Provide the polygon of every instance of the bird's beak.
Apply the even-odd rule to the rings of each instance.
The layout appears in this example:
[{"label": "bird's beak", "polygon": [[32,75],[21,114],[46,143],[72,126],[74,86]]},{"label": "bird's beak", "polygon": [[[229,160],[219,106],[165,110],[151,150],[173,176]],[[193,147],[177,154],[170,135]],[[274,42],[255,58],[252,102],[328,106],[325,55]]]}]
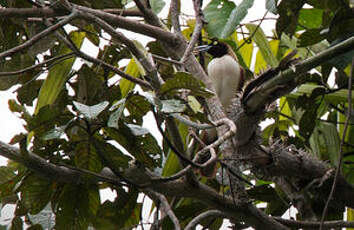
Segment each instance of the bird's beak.
[{"label": "bird's beak", "polygon": [[200,52],[205,52],[209,50],[212,46],[210,45],[200,45],[202,46],[198,46],[194,49],[194,53],[197,54]]}]

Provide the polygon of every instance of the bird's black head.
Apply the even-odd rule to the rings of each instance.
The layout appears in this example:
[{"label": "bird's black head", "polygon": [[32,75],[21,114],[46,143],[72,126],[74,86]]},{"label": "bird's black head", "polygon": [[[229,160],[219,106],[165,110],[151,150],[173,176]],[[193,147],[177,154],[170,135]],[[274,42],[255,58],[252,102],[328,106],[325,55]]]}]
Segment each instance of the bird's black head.
[{"label": "bird's black head", "polygon": [[212,55],[214,57],[221,57],[226,54],[228,54],[228,47],[225,43],[217,41],[214,41],[208,45],[200,46],[197,48],[199,52],[205,51]]}]

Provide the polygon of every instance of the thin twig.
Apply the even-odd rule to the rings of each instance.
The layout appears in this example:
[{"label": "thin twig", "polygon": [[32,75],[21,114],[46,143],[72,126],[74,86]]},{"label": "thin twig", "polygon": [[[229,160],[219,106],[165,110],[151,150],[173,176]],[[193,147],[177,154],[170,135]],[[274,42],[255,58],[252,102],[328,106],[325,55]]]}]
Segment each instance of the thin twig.
[{"label": "thin twig", "polygon": [[214,128],[215,128],[215,126],[208,124],[202,124],[194,122],[178,114],[171,114],[171,116],[188,126],[194,128],[201,130],[209,129]]},{"label": "thin twig", "polygon": [[154,54],[152,54],[152,57],[157,60],[163,62],[164,62],[175,64],[177,65],[181,65],[184,64],[179,61],[175,60],[169,58]]},{"label": "thin twig", "polygon": [[325,219],[327,215],[329,204],[333,196],[335,189],[341,170],[343,158],[343,154],[342,151],[346,136],[349,123],[352,113],[352,80],[354,73],[354,57],[352,60],[351,71],[351,73],[348,80],[348,106],[345,123],[342,135],[342,137],[339,149],[339,159],[337,165],[337,166],[330,193],[325,205],[324,209],[322,213],[320,229],[321,230],[323,229],[323,224]]},{"label": "thin twig", "polygon": [[194,8],[195,12],[196,22],[194,30],[190,41],[187,48],[186,49],[183,56],[180,61],[182,63],[184,63],[185,62],[187,57],[191,54],[193,50],[195,45],[198,41],[204,22],[203,14],[201,8],[200,0],[193,0]]},{"label": "thin twig", "polygon": [[27,48],[34,45],[35,44],[43,38],[47,36],[49,34],[55,31],[63,26],[67,24],[78,16],[78,12],[74,10],[71,14],[64,19],[35,35],[30,39],[23,43],[22,44],[0,53],[0,59],[6,57],[11,56],[18,52],[22,51]]},{"label": "thin twig", "polygon": [[127,38],[124,34],[120,32],[115,30],[113,27],[103,20],[97,17],[96,17],[90,13],[80,10],[78,11],[80,16],[81,17],[82,17],[90,20],[97,24],[108,33],[112,36],[112,38],[117,40],[127,46],[132,53],[141,63],[146,71],[150,73],[151,71],[152,73],[152,68],[151,64],[147,61],[145,56],[143,52],[137,48],[137,47],[133,41]]},{"label": "thin twig", "polygon": [[181,228],[180,224],[178,219],[172,210],[165,196],[161,194],[149,189],[149,190],[144,191],[156,202],[154,203],[159,202],[162,207],[162,211],[169,216],[169,217],[173,223],[175,228],[175,230],[180,230]]},{"label": "thin twig", "polygon": [[176,0],[172,0],[170,4],[170,11],[171,17],[172,27],[175,33],[180,34],[181,32],[181,30],[179,18],[179,12],[178,5],[180,1]]},{"label": "thin twig", "polygon": [[28,71],[30,71],[39,67],[45,66],[47,64],[54,61],[61,60],[63,59],[64,60],[72,57],[74,53],[72,52],[70,53],[57,56],[54,57],[37,64],[15,71],[9,72],[0,72],[0,76],[9,76],[22,74]]},{"label": "thin twig", "polygon": [[196,225],[197,225],[204,219],[210,217],[226,217],[228,216],[224,213],[218,210],[209,210],[207,211],[202,213],[192,219],[185,228],[185,230],[191,230],[195,229]]},{"label": "thin twig", "polygon": [[[260,27],[262,23],[266,17],[267,13],[268,15],[268,9],[263,16],[260,20],[261,21],[257,24],[256,28],[249,36],[241,45],[237,47],[237,50],[241,49],[244,45],[248,43],[252,38]],[[244,32],[241,33],[244,34]]]},{"label": "thin twig", "polygon": [[[92,57],[83,52],[76,47],[73,42],[72,42],[59,33],[57,31],[56,35],[62,42],[72,50],[75,54],[83,59],[101,66],[108,69],[122,77],[134,83],[147,88],[152,89],[152,86],[147,82],[138,78],[136,78],[128,74],[112,65],[107,63],[102,60]],[[49,22],[45,23],[48,24]]]}]

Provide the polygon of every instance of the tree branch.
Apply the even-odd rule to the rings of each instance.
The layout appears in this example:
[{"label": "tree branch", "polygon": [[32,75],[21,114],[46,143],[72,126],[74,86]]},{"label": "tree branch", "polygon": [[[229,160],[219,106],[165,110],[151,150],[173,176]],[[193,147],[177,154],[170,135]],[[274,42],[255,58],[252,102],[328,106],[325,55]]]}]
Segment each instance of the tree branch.
[{"label": "tree branch", "polygon": [[9,72],[0,72],[0,77],[3,76],[9,76],[22,74],[28,71],[30,71],[34,69],[39,68],[43,66],[46,66],[48,63],[53,62],[58,60],[62,61],[72,57],[74,53],[70,53],[57,56],[54,57],[37,64],[15,71]]},{"label": "tree branch", "polygon": [[276,76],[270,79],[260,86],[257,91],[250,95],[245,103],[246,108],[248,113],[253,113],[258,110],[262,109],[265,105],[270,103],[280,97],[288,93],[292,90],[301,82],[301,78],[303,78],[303,74],[310,70],[331,59],[339,56],[349,51],[354,49],[354,36],[349,38],[327,49],[326,50],[295,65],[282,72],[282,71]]},{"label": "tree branch", "polygon": [[65,166],[59,166],[52,163],[29,151],[25,156],[21,153],[19,149],[0,141],[0,155],[1,155],[9,159],[24,165],[29,169],[45,177],[59,182],[79,184],[84,183],[94,184],[100,181],[104,181],[112,184],[121,185],[121,181],[117,178],[102,174],[96,174],[92,172],[88,172],[84,170],[79,169],[69,168]]},{"label": "tree branch", "polygon": [[[45,7],[41,8],[0,8],[0,16],[7,17],[23,17],[21,18],[36,17],[43,18],[43,17],[47,18],[65,16],[67,15],[67,11],[63,9],[62,10],[58,9],[54,9],[49,7]],[[101,11],[112,14],[116,14],[122,16],[130,16],[137,17],[142,16],[141,12],[140,12],[136,10],[114,9],[100,9]]]},{"label": "tree branch", "polygon": [[179,6],[178,8],[179,1],[175,0],[172,0],[170,4],[170,11],[171,17],[172,27],[176,33],[180,34],[181,32],[180,24],[179,19]]},{"label": "tree branch", "polygon": [[195,229],[196,226],[204,219],[211,217],[219,218],[220,217],[227,217],[224,213],[218,210],[209,210],[205,212],[200,214],[191,220],[185,228],[185,230],[191,230]]},{"label": "tree branch", "polygon": [[181,229],[181,227],[178,219],[172,210],[165,196],[161,194],[151,190],[145,190],[146,193],[154,200],[156,204],[159,203],[162,205],[162,210],[160,211],[168,215],[170,218],[175,227],[174,229],[179,230]]},{"label": "tree branch", "polygon": [[202,29],[204,23],[204,19],[201,8],[200,1],[201,0],[193,0],[195,13],[196,18],[196,22],[193,34],[189,43],[180,62],[183,63],[184,63],[187,57],[187,56],[191,55],[192,52],[196,43],[197,43]]},{"label": "tree branch", "polygon": [[[320,227],[321,222],[305,221],[300,221],[285,219],[277,217],[274,217],[275,220],[289,227],[298,229],[302,228],[303,229],[315,229]],[[354,221],[324,221],[323,224],[324,229],[329,229],[348,228],[353,228],[354,226]]]},{"label": "tree branch", "polygon": [[22,44],[10,49],[0,53],[0,59],[5,58],[3,57],[11,56],[18,52],[22,51],[27,48],[37,43],[41,39],[45,37],[49,34],[55,31],[63,26],[67,24],[78,16],[78,12],[72,12],[71,14],[64,19],[35,35],[31,38]]}]

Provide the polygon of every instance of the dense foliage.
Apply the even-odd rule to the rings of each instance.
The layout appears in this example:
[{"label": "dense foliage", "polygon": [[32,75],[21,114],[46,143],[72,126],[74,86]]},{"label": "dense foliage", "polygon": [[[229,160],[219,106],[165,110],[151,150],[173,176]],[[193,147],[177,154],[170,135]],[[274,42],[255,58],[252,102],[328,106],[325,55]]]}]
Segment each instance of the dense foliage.
[{"label": "dense foliage", "polygon": [[[1,226],[0,229],[23,229],[25,224],[31,229],[130,229],[144,225],[146,229],[193,229],[193,221],[209,229],[219,229],[225,217],[237,229],[250,226],[259,229],[295,229],[318,226],[323,219],[323,226],[330,226],[328,220],[338,220],[338,226],[346,226],[354,216],[354,156],[354,126],[351,95],[354,48],[354,2],[349,0],[265,0],[267,13],[252,22],[244,21],[249,9],[260,2],[249,0],[238,1],[212,0],[200,7],[202,1],[194,0],[196,16],[180,14],[180,5],[187,2],[178,0],[122,1],[90,1],[82,0],[52,1],[0,0],[0,90],[15,90],[18,99],[8,101],[9,109],[22,119],[26,132],[14,136],[10,144],[18,144],[18,149],[0,141],[0,154],[10,159],[8,165],[0,167],[0,195],[2,207],[8,204],[16,204],[15,214],[9,226]],[[203,154],[195,145],[195,137],[210,119],[220,122],[225,115],[202,68],[210,61],[209,55],[194,55],[192,47],[188,47],[188,41],[195,45],[208,43],[212,38],[224,41],[232,47],[247,74],[248,83],[258,79],[235,104],[228,116],[237,129],[230,142],[227,136],[213,147],[219,148],[218,173],[217,178],[204,178],[198,171],[203,166],[194,159]],[[273,36],[266,36],[261,25],[266,20],[276,20]],[[112,200],[101,201],[100,190],[109,188],[118,195]],[[154,38],[147,44],[145,38],[134,40],[125,36],[127,30]],[[292,207],[298,210],[293,222],[279,218]],[[155,202],[151,209],[143,212],[143,193]],[[157,126],[162,136],[162,145],[150,129]],[[170,6],[167,18],[158,18],[159,13]],[[98,50],[97,54],[86,49],[88,42]],[[267,122],[260,131],[258,124],[266,118]],[[229,130],[223,126],[218,129],[219,135]],[[160,210],[160,216],[154,216],[153,210]],[[152,216],[148,221],[141,216]],[[336,189],[330,194],[334,183]]]}]

